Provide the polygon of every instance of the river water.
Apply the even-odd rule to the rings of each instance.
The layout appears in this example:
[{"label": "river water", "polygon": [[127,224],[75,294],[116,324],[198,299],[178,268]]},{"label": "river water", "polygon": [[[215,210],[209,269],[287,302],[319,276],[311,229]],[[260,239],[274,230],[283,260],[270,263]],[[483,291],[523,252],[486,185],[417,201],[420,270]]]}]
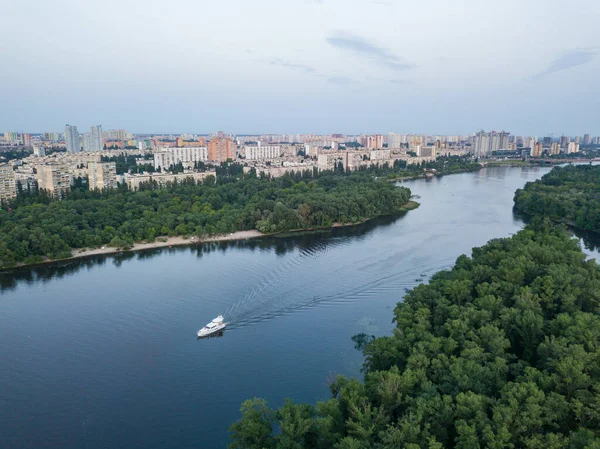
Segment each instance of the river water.
[{"label": "river water", "polygon": [[[286,398],[311,403],[328,398],[327,378],[338,373],[360,377],[362,357],[350,337],[358,333],[380,336],[392,332],[392,309],[408,289],[453,264],[457,257],[493,238],[509,236],[524,226],[522,220],[512,212],[513,191],[547,172],[548,168],[488,168],[479,172],[406,182],[421,203],[421,207],[402,216],[382,218],[357,227],[301,235],[107,256],[0,275],[0,448],[21,448],[204,448],[223,448],[228,444],[228,425],[239,417],[240,402],[250,397],[264,397],[275,408]],[[197,329],[221,312],[231,324],[222,337],[196,340]]]}]

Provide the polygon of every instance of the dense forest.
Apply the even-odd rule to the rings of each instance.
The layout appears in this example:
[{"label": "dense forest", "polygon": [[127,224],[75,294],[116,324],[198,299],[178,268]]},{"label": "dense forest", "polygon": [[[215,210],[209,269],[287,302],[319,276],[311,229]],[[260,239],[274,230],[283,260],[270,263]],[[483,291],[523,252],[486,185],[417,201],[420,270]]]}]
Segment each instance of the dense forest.
[{"label": "dense forest", "polygon": [[549,220],[535,219],[532,224],[511,238],[494,239],[484,246],[473,250],[472,257],[460,256],[451,270],[438,272],[427,285],[422,284],[407,294],[394,310],[395,331],[392,336],[374,339],[365,345],[364,382],[339,376],[329,383],[332,398],[315,406],[287,401],[280,409],[272,410],[261,398],[243,402],[241,419],[231,425],[231,449],[333,448],[338,449],[496,448],[575,449],[600,448],[600,271],[595,261],[587,261],[577,242],[564,229],[553,227]]},{"label": "dense forest", "polygon": [[564,167],[557,167],[537,181],[527,183],[524,188],[516,191],[514,201],[517,209],[531,216],[545,216],[557,221],[562,221],[587,230],[600,231],[600,166],[584,165],[571,165]]},{"label": "dense forest", "polygon": [[17,198],[10,208],[0,209],[0,268],[7,268],[19,263],[36,263],[47,257],[52,259],[69,257],[73,248],[96,247],[103,245],[126,247],[137,241],[152,241],[160,236],[183,235],[205,236],[254,229],[267,233],[289,230],[331,226],[335,223],[353,223],[378,216],[399,212],[410,199],[410,190],[384,181],[377,181],[371,174],[361,173],[342,175],[331,173],[320,174],[314,179],[314,172],[296,173],[272,180],[256,176],[254,172],[241,180],[239,167],[226,165],[218,169],[219,183],[211,175],[204,184],[195,184],[192,180],[162,188],[155,184],[146,185],[139,191],[129,191],[123,186],[113,191],[91,191],[76,188],[60,201],[55,201],[43,192]]}]

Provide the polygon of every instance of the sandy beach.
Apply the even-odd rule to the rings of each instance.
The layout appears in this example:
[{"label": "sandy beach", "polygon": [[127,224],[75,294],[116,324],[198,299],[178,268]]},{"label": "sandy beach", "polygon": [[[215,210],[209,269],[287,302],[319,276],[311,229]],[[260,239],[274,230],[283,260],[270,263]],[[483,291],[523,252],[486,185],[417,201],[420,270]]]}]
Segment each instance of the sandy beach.
[{"label": "sandy beach", "polygon": [[[158,248],[176,246],[190,245],[207,242],[239,240],[262,237],[264,234],[256,230],[250,230],[248,231],[240,231],[233,233],[221,235],[217,235],[201,239],[197,237],[182,238],[181,236],[167,237],[160,238],[153,242],[145,243],[136,243],[130,248],[125,250],[117,248],[106,246],[98,248],[91,248],[73,249],[71,259],[96,255],[100,255],[116,253],[126,251],[135,251]],[[45,262],[52,262],[55,260],[49,260]]]}]

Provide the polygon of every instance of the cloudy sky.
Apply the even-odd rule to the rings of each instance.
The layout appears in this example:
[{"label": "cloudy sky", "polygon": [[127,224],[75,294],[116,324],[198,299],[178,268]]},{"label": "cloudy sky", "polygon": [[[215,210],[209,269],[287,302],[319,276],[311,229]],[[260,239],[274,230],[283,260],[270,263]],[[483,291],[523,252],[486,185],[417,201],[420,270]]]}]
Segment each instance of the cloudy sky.
[{"label": "cloudy sky", "polygon": [[600,134],[600,2],[596,0],[102,0],[0,0],[0,131],[19,130],[34,132],[62,130],[67,122],[84,130],[96,123],[108,128],[123,127],[132,132],[187,132],[204,133],[219,130],[236,133],[282,132],[299,133],[349,133],[386,132],[445,134],[466,134],[482,129],[503,129],[518,134]]}]

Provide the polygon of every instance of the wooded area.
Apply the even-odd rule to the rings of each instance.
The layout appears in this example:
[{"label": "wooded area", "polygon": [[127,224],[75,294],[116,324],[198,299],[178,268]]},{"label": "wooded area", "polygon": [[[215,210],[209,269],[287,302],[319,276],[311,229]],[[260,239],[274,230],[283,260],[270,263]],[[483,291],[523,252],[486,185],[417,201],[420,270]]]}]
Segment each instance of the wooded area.
[{"label": "wooded area", "polygon": [[438,272],[428,284],[422,284],[407,294],[394,310],[395,329],[393,335],[372,340],[365,347],[364,382],[339,376],[330,383],[331,399],[314,405],[286,403],[274,411],[261,399],[247,400],[241,407],[242,418],[231,426],[231,449],[333,448],[337,449],[458,448],[598,448],[600,443],[600,271],[595,261],[587,261],[577,242],[564,229],[553,227],[549,221],[537,221],[511,238],[496,239],[473,251],[472,257],[460,256],[451,270]]},{"label": "wooded area", "polygon": [[600,231],[600,166],[584,165],[571,165],[563,167],[557,167],[537,181],[527,183],[524,188],[516,191],[514,201],[517,209],[531,216],[545,216],[554,220],[568,223],[585,230]]},{"label": "wooded area", "polygon": [[267,233],[289,230],[331,226],[335,223],[352,223],[379,216],[398,212],[410,200],[410,191],[364,173],[340,174],[325,173],[313,178],[314,172],[296,173],[272,180],[257,177],[253,174],[239,179],[229,174],[234,168],[221,167],[217,173],[220,182],[216,183],[214,177],[208,177],[205,183],[196,185],[192,180],[162,188],[155,184],[146,185],[139,191],[130,191],[123,187],[116,190],[100,192],[74,188],[63,200],[56,201],[43,193],[25,194],[14,202],[11,209],[0,210],[0,268],[12,267],[19,262],[36,263],[47,257],[52,259],[69,257],[73,248],[97,247],[103,245],[126,247],[137,241],[152,241],[159,236],[186,235],[206,236],[255,229]]}]

